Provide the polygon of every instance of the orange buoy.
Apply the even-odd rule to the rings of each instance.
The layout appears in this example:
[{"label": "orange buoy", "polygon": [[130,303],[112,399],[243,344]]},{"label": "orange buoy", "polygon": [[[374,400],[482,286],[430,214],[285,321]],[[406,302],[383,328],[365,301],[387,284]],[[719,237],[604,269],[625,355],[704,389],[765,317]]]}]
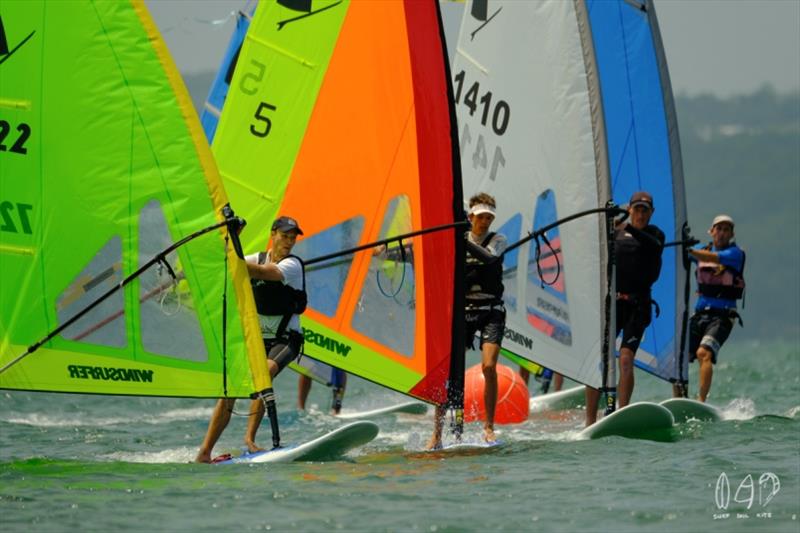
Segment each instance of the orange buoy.
[{"label": "orange buoy", "polygon": [[[507,424],[520,423],[527,420],[529,413],[529,393],[527,387],[519,374],[508,367],[498,363],[496,367],[498,386],[498,394],[495,412],[495,424]],[[486,419],[484,400],[484,390],[485,382],[480,363],[468,369],[465,374],[464,417],[465,422],[482,421]]]}]

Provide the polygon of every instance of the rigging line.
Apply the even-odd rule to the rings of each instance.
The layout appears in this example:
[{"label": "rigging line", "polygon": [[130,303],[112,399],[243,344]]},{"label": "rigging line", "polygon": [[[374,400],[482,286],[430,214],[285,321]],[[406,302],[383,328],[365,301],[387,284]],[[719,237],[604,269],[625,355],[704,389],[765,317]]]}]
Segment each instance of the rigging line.
[{"label": "rigging line", "polygon": [[547,225],[540,229],[533,232],[529,232],[527,236],[521,239],[515,243],[507,247],[503,253],[504,255],[535,238],[544,234],[548,231],[565,223],[585,216],[600,213],[604,213],[614,215],[623,215],[627,216],[627,211],[613,204],[607,207],[595,208],[579,212],[556,221]]},{"label": "rigging line", "polygon": [[[559,258],[545,234],[542,234],[541,237],[552,253],[551,257],[555,257],[556,267],[556,273],[552,281],[545,281],[544,276],[544,271],[541,265],[541,249],[538,237],[535,241],[536,243],[536,260],[537,268],[542,289],[546,285],[551,286],[556,284],[560,276],[561,270],[561,264]],[[547,270],[553,270],[551,268]]]},{"label": "rigging line", "polygon": [[376,246],[389,244],[396,241],[435,232],[450,229],[455,229],[468,226],[469,222],[466,220],[432,227],[383,239],[348,249],[310,259],[304,262],[306,266],[311,265],[376,247]]},{"label": "rigging line", "polygon": [[[243,221],[237,217],[233,217],[231,209],[227,206],[227,213],[224,207],[223,212],[226,216],[225,220],[197,231],[187,236],[163,250],[153,258],[127,277],[93,301],[75,315],[29,347],[26,351],[9,362],[0,369],[0,375],[27,356],[39,349],[43,344],[47,342],[70,326],[104,301],[117,291],[123,288],[155,264],[161,261],[162,257],[198,237],[224,226],[232,227],[237,224],[242,225]],[[234,248],[239,240],[234,235]],[[236,254],[240,253],[239,247]]]}]

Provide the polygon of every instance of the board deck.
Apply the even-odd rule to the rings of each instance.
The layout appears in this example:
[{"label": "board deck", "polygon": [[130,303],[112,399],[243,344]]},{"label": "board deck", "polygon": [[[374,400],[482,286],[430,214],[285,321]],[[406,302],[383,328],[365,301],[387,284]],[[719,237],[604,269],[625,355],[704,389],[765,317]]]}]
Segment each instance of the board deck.
[{"label": "board deck", "polygon": [[595,439],[608,436],[619,436],[631,438],[663,441],[671,439],[671,431],[674,424],[674,417],[668,409],[658,404],[650,402],[637,402],[620,409],[609,415],[602,418],[592,425],[581,431],[579,437],[587,439]]},{"label": "board deck", "polygon": [[348,420],[373,418],[390,414],[401,414],[424,415],[427,411],[427,404],[416,401],[407,402],[366,411],[345,412],[335,416],[341,419]]},{"label": "board deck", "polygon": [[305,443],[252,453],[245,453],[236,457],[226,455],[215,458],[213,462],[217,464],[262,463],[272,463],[298,461],[326,461],[339,459],[346,453],[352,449],[367,443],[374,439],[379,431],[378,425],[369,421],[355,421]]},{"label": "board deck", "polygon": [[491,442],[478,441],[474,442],[464,442],[466,441],[446,444],[439,448],[424,451],[427,453],[467,453],[495,449],[503,446],[505,441],[499,440]]},{"label": "board deck", "polygon": [[684,398],[671,398],[659,403],[672,413],[676,423],[683,423],[692,419],[704,421],[718,421],[722,419],[722,413],[718,408],[712,405],[692,399]]},{"label": "board deck", "polygon": [[538,412],[582,408],[585,404],[585,387],[582,385],[571,388],[532,397],[529,401],[530,413]]}]

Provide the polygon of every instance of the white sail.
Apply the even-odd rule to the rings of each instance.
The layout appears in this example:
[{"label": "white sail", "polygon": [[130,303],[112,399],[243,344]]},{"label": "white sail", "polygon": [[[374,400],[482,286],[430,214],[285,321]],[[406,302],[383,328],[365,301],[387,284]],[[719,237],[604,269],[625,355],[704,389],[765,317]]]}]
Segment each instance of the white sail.
[{"label": "white sail", "polygon": [[[497,199],[497,217],[491,230],[505,234],[510,244],[560,217],[605,206],[610,197],[609,173],[600,93],[586,11],[583,2],[477,0],[466,4],[452,70],[458,120],[465,199],[478,192],[487,192]],[[504,256],[506,331],[503,348],[583,383],[598,387],[603,385],[601,366],[604,333],[614,319],[605,312],[607,290],[607,253],[604,215],[596,214],[573,220],[546,234],[554,249],[543,246],[539,277],[534,240]],[[558,279],[552,287],[542,283],[554,280],[558,272]],[[614,384],[613,374],[604,383]]]}]

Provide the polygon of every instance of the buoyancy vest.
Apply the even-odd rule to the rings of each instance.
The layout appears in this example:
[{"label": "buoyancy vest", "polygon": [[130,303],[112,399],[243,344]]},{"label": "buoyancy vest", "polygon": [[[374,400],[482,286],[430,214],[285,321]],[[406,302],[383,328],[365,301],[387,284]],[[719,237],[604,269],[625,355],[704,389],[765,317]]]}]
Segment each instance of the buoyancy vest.
[{"label": "buoyancy vest", "polygon": [[[745,256],[744,251],[742,251],[742,272],[738,271],[734,268],[717,263],[705,261],[698,261],[696,273],[699,294],[709,297],[723,299],[735,300],[742,299],[745,287],[745,281],[743,275]],[[712,251],[712,244],[710,243],[702,249]]]},{"label": "buoyancy vest", "polygon": [[[615,240],[616,276],[617,291],[622,293],[649,297],[652,285],[656,282],[659,277],[662,266],[661,251],[653,249],[652,245],[646,246],[624,228],[616,231]],[[663,241],[663,234],[656,226],[649,225],[640,232],[650,235],[654,240]]]},{"label": "buoyancy vest", "polygon": [[[502,302],[504,287],[502,282],[503,268],[503,261],[500,259],[488,264],[482,262],[468,253],[466,260],[465,276],[466,288],[466,298],[470,301],[470,296],[482,293],[492,295],[492,300],[486,299],[486,303],[498,303]],[[479,245],[485,249],[496,234],[495,232],[490,232]],[[468,233],[465,233],[465,239],[469,238]]]},{"label": "buoyancy vest", "polygon": [[[298,290],[280,281],[253,279],[251,281],[258,314],[266,316],[282,316],[287,317],[285,322],[295,314],[302,314],[307,306],[307,298],[305,276],[305,266],[302,260],[294,255],[288,255],[280,260],[282,261],[290,257],[295,259],[300,263],[302,272],[302,290]],[[258,264],[265,264],[267,255],[264,251],[258,254]]]}]

